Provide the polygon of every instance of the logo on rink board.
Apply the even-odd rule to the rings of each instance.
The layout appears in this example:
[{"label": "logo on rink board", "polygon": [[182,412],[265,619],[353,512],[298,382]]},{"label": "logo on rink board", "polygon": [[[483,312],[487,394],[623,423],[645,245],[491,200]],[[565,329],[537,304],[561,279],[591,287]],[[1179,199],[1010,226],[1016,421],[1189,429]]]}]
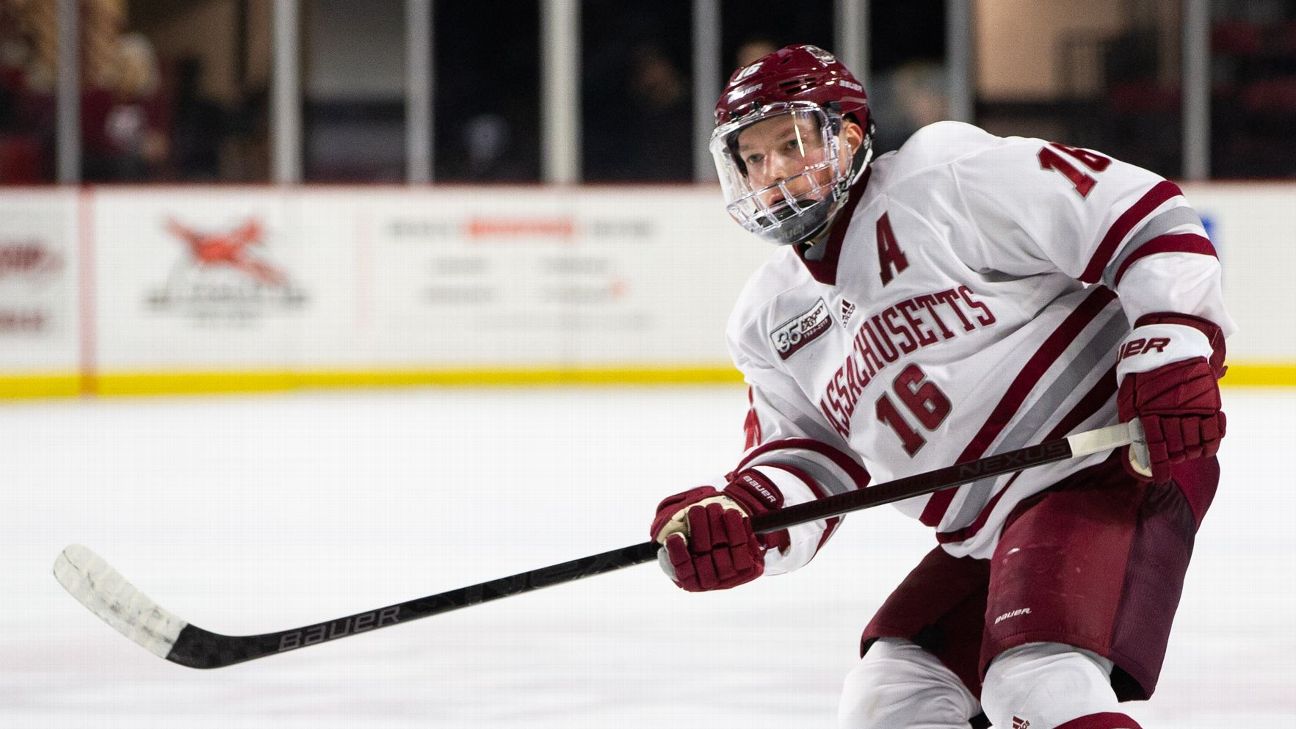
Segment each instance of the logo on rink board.
[{"label": "logo on rink board", "polygon": [[11,335],[25,336],[46,334],[58,327],[54,323],[59,318],[58,295],[65,268],[63,257],[53,245],[35,237],[14,239],[0,238],[0,336]]},{"label": "logo on rink board", "polygon": [[10,240],[0,239],[0,281],[10,281],[23,280],[30,284],[43,283],[61,273],[63,269],[63,257],[49,245],[38,239]]},{"label": "logo on rink board", "polygon": [[187,255],[173,267],[164,285],[152,291],[148,297],[148,305],[156,311],[176,312],[196,320],[226,323],[244,323],[275,311],[299,309],[308,298],[281,268],[257,250],[266,247],[266,235],[263,225],[255,217],[226,230],[201,230],[171,218],[165,222],[165,230],[183,246]]}]

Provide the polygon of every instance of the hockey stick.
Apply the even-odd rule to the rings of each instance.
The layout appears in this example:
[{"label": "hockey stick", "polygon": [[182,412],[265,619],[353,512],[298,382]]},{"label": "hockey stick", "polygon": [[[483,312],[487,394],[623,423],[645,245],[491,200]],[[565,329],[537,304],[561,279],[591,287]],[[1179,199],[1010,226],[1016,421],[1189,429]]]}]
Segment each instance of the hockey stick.
[{"label": "hockey stick", "polygon": [[[76,545],[65,548],[53,565],[57,581],[75,598],[119,632],[159,656],[176,663],[195,668],[215,668],[248,661],[405,622],[654,560],[660,545],[650,541],[299,628],[260,635],[230,636],[206,631],[166,611],[125,580],[116,570],[87,548]],[[1142,445],[1143,435],[1136,421],[1097,429],[789,507],[753,518],[753,528],[759,532],[777,531],[795,525],[936,492],[976,480],[1100,452],[1133,443]]]}]

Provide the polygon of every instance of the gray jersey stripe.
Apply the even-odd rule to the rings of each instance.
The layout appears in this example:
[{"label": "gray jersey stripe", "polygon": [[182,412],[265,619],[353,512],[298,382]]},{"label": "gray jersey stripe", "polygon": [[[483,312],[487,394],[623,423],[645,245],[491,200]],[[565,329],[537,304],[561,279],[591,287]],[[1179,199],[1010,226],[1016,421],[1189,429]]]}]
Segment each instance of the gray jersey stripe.
[{"label": "gray jersey stripe", "polygon": [[[1029,445],[1065,415],[1062,405],[1094,371],[1105,372],[1115,359],[1115,351],[1119,343],[1129,331],[1128,323],[1118,306],[1110,305],[1112,309],[1106,320],[1092,338],[1082,345],[1073,344],[1074,357],[1065,369],[1050,383],[1037,402],[1019,416],[1001,440],[996,449],[1000,451],[1015,449]],[[973,521],[993,495],[996,482],[1010,475],[975,481],[963,487],[965,495],[951,530],[964,527]]]},{"label": "gray jersey stripe", "polygon": [[794,420],[801,433],[797,433],[826,444],[845,453],[851,453],[851,446],[834,430],[823,422],[823,413],[812,407],[799,407],[769,391],[756,388],[753,392],[759,414],[767,407],[773,410],[776,419]]},{"label": "gray jersey stripe", "polygon": [[[746,467],[786,465],[804,472],[831,494],[844,493],[851,489],[849,476],[835,466],[829,466],[815,458],[797,455],[785,450],[781,450],[767,458],[758,458]],[[812,454],[812,451],[800,451],[801,453]]]},{"label": "gray jersey stripe", "polygon": [[1114,278],[1116,273],[1127,259],[1147,242],[1177,227],[1185,225],[1202,225],[1201,221],[1194,209],[1187,207],[1175,207],[1147,220],[1122,249],[1120,253],[1110,261],[1103,273],[1102,282],[1110,288],[1115,288]]}]

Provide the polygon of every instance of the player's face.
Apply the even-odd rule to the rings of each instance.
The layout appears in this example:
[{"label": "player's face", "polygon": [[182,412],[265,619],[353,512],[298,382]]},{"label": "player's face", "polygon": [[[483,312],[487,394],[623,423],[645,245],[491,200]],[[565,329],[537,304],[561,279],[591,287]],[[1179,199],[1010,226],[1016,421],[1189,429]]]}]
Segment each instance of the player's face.
[{"label": "player's face", "polygon": [[[750,187],[755,190],[764,190],[759,194],[763,203],[771,206],[785,196],[778,187],[771,187],[783,181],[793,199],[820,198],[818,191],[825,189],[832,181],[832,170],[822,164],[826,156],[823,134],[814,115],[784,114],[751,125],[738,133],[737,152],[745,168]],[[839,163],[845,168],[849,166],[851,152],[856,148],[861,137],[858,125],[847,121],[842,139],[845,143]]]}]

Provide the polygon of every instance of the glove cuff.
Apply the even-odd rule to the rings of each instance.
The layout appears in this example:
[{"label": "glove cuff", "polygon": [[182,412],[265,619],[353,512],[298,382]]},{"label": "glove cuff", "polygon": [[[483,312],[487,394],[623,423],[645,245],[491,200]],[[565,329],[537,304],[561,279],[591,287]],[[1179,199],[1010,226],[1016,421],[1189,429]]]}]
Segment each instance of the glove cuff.
[{"label": "glove cuff", "polygon": [[1175,362],[1201,357],[1209,363],[1216,379],[1222,377],[1226,368],[1223,364],[1225,353],[1224,338],[1220,327],[1204,319],[1188,315],[1171,313],[1157,313],[1141,317],[1131,332],[1122,342],[1118,349],[1117,366],[1117,383],[1121,383],[1128,374],[1150,371]]},{"label": "glove cuff", "polygon": [[[750,517],[783,508],[786,499],[781,490],[769,477],[754,469],[745,469],[730,475],[723,493],[731,498],[743,508]],[[759,541],[766,549],[786,550],[790,545],[790,536],[787,529],[780,531],[756,535]]]},{"label": "glove cuff", "polygon": [[761,514],[782,508],[784,504],[784,497],[780,489],[767,476],[753,469],[745,469],[731,475],[723,493],[739,503],[750,516]]}]

